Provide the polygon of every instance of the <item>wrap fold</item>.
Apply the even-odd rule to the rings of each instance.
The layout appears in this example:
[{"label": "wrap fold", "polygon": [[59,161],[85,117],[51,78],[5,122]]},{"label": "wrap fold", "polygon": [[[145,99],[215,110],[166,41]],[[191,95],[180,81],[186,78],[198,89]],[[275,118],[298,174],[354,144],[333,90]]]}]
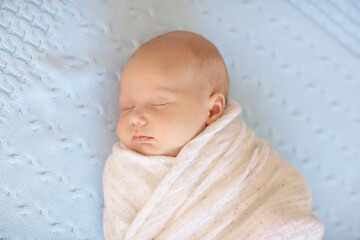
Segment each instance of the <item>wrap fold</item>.
[{"label": "wrap fold", "polygon": [[149,240],[194,239],[230,239],[322,239],[324,228],[322,221],[311,212],[312,201],[310,192],[305,180],[297,169],[281,158],[279,154],[271,148],[267,142],[258,138],[237,115],[242,111],[240,107],[234,100],[229,102],[222,117],[207,127],[197,136],[186,144],[176,157],[158,156],[146,156],[128,149],[120,142],[114,143],[111,155],[107,159],[103,174],[104,206],[103,224],[105,239]]}]

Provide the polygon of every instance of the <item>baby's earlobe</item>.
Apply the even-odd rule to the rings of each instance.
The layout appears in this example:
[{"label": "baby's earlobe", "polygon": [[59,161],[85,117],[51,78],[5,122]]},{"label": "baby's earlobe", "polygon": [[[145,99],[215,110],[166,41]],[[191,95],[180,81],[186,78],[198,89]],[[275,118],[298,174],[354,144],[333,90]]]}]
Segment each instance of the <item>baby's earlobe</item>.
[{"label": "baby's earlobe", "polygon": [[211,106],[209,113],[209,117],[207,123],[207,125],[209,125],[216,120],[221,117],[224,111],[225,105],[225,98],[223,94],[219,92],[215,93],[213,93],[210,98],[210,102]]},{"label": "baby's earlobe", "polygon": [[220,105],[214,104],[211,110],[210,111],[210,117],[216,115],[214,114],[218,114],[221,110],[219,106]]}]

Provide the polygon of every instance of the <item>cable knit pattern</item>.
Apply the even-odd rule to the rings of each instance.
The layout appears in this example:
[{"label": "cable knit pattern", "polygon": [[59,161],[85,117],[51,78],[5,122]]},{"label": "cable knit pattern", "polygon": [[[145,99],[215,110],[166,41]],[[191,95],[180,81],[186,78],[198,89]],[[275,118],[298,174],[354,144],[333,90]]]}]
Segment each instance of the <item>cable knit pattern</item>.
[{"label": "cable knit pattern", "polygon": [[120,142],[114,144],[112,153],[107,160],[103,175],[103,182],[105,202],[104,213],[104,231],[106,239],[208,239],[321,239],[324,229],[321,220],[311,213],[311,196],[307,185],[300,172],[280,157],[267,143],[256,136],[237,115],[241,112],[240,106],[234,101],[230,101],[223,116],[184,146],[177,157],[153,156],[146,156],[128,149]]}]

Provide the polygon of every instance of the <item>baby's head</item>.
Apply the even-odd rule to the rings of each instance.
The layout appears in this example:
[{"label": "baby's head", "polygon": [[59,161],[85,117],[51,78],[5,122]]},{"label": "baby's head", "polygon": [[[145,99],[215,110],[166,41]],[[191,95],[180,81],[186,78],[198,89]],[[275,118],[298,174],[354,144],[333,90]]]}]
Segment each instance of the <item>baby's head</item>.
[{"label": "baby's head", "polygon": [[225,107],[229,85],[229,78],[224,61],[216,47],[209,41],[200,35],[183,31],[174,31],[156,37],[146,42],[137,49],[126,64],[121,77],[121,90],[119,99],[121,112],[117,127],[117,134],[121,142],[128,148],[145,155],[157,155],[176,156],[184,145],[200,133],[206,127],[222,116]]}]

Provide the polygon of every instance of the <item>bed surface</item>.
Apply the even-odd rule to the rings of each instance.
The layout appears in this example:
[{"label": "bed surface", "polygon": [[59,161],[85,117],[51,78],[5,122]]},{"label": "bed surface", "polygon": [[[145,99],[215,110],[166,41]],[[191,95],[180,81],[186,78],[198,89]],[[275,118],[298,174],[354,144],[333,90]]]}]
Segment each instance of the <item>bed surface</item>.
[{"label": "bed surface", "polygon": [[288,161],[299,169],[306,179],[311,189],[313,198],[313,210],[325,223],[325,239],[360,239],[360,165],[359,160],[360,136],[360,5],[356,0],[304,1],[294,0],[270,2],[262,1],[217,1],[188,0],[184,1],[117,1],[113,0],[93,1],[28,0],[20,1],[0,0],[0,239],[103,239],[102,224],[103,195],[102,190],[102,171],[113,144],[118,140],[115,133],[117,119],[119,115],[118,100],[121,71],[130,54],[144,41],[164,32],[174,30],[187,30],[202,34],[217,46],[225,59],[231,79],[230,98],[238,101],[243,109],[242,118],[261,137],[265,139]]}]

